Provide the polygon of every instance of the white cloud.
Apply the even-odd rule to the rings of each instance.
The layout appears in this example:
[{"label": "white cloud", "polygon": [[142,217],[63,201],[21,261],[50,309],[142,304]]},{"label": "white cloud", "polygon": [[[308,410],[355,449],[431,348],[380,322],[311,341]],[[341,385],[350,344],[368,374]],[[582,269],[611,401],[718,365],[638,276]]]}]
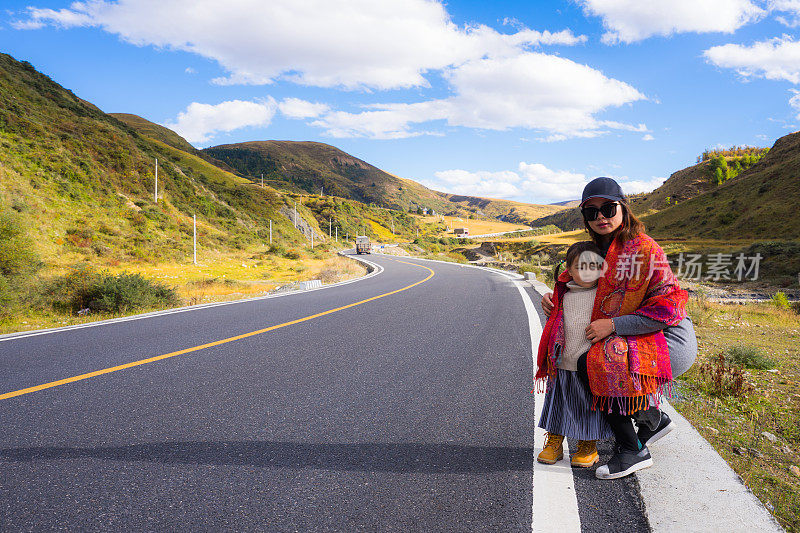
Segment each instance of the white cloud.
[{"label": "white cloud", "polygon": [[330,108],[327,104],[311,102],[296,98],[286,98],[277,105],[282,114],[290,118],[300,119],[317,117],[327,112]]},{"label": "white cloud", "polygon": [[645,134],[642,138],[642,140],[647,141],[653,141],[654,139],[654,137],[650,134]]},{"label": "white cloud", "polygon": [[57,10],[29,7],[27,10],[29,20],[11,22],[11,26],[20,30],[26,30],[39,29],[49,25],[61,28],[69,28],[79,26],[86,26],[93,25],[93,20],[91,15],[76,8],[80,8],[81,4],[77,2],[72,5],[73,9],[65,9]]},{"label": "white cloud", "polygon": [[772,0],[769,4],[770,10],[774,12],[781,12],[786,13],[789,17],[781,15],[774,17],[781,23],[792,28],[800,26],[800,0]]},{"label": "white cloud", "polygon": [[800,119],[800,91],[794,89],[789,90],[794,94],[789,101],[789,105],[798,113],[795,118]]},{"label": "white cloud", "polygon": [[162,125],[175,131],[192,143],[202,144],[208,142],[217,132],[226,132],[249,126],[259,126],[264,127],[269,125],[276,111],[277,105],[274,99],[270,98],[260,101],[246,101],[236,100],[223,102],[215,105],[205,104],[195,102],[190,104],[187,109],[179,114],[175,122],[167,122]]},{"label": "white cloud", "polygon": [[511,57],[477,59],[446,70],[444,74],[454,94],[447,98],[413,103],[371,104],[361,113],[338,112],[326,114],[312,124],[326,129],[328,134],[335,137],[399,138],[423,134],[412,127],[417,124],[443,120],[447,125],[493,130],[505,130],[516,127],[543,131],[548,135],[544,140],[561,140],[573,137],[593,137],[604,134],[613,129],[642,132],[646,131],[646,126],[599,120],[595,115],[610,107],[617,107],[646,98],[640,92],[626,83],[604,76],[600,71],[558,56],[528,51]]},{"label": "white cloud", "polygon": [[791,36],[785,35],[781,37],[755,43],[749,46],[738,44],[727,44],[713,47],[705,51],[704,55],[708,61],[720,67],[735,69],[743,78],[758,77],[773,80],[785,80],[800,85],[800,42],[796,41]]},{"label": "white cloud", "polygon": [[520,196],[522,192],[516,184],[520,179],[519,175],[510,171],[489,172],[485,171],[471,172],[459,169],[435,172],[438,182],[434,182],[434,188],[443,189],[450,193],[498,198],[507,198]]},{"label": "white cloud", "polygon": [[503,34],[485,25],[458,26],[452,22],[443,4],[432,0],[350,0],[346,1],[310,0],[299,2],[292,0],[230,0],[226,2],[215,0],[88,0],[59,11],[29,7],[26,20],[14,22],[18,29],[32,29],[50,25],[66,28],[80,26],[98,27],[138,46],[148,45],[193,53],[215,60],[229,73],[216,81],[221,84],[267,84],[279,79],[287,79],[301,84],[328,87],[389,89],[428,86],[425,73],[487,56],[514,55],[532,46],[556,44],[571,45],[586,41],[585,36],[576,36],[569,30],[554,32],[518,28],[515,33]]},{"label": "white cloud", "polygon": [[[532,163],[520,162],[515,171],[470,171],[458,169],[435,172],[435,180],[419,180],[422,184],[430,188],[448,193],[499,198],[538,203],[550,203],[579,198],[585,185],[595,177],[570,171],[551,169],[540,163]],[[664,178],[654,177],[648,181],[608,175],[616,180],[627,195],[642,192],[650,192],[663,184]]]},{"label": "white cloud", "polygon": [[665,178],[657,177],[653,177],[649,180],[644,180],[630,179],[626,177],[614,178],[620,185],[626,195],[652,191],[664,184]]},{"label": "white cloud", "polygon": [[450,193],[498,198],[512,198],[520,200],[524,198],[535,198],[537,202],[545,203],[569,199],[577,196],[588,181],[585,175],[562,170],[553,170],[540,163],[532,163],[520,162],[516,171],[470,171],[459,169],[441,171],[435,173],[436,180],[422,182],[428,187]]},{"label": "white cloud", "polygon": [[710,32],[732,33],[743,25],[758,20],[766,12],[749,0],[575,0],[582,5],[587,14],[601,17],[606,31],[602,38],[606,44],[629,43],[642,40],[655,35],[668,36],[678,33],[691,32],[701,33]]},{"label": "white cloud", "polygon": [[185,73],[188,74],[196,74],[197,72],[197,70],[191,67],[187,67],[185,70]]}]

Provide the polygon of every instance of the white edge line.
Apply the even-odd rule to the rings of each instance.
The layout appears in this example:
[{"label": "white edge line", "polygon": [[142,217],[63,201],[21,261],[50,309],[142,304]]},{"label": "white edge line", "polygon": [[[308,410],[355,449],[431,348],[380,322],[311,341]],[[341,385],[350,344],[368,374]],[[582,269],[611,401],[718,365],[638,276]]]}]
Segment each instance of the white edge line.
[{"label": "white edge line", "polygon": [[[542,446],[537,444],[537,439],[540,443],[544,438],[544,431],[538,425],[545,394],[537,392],[534,399],[535,405],[534,457],[533,462],[531,532],[557,531],[562,532],[580,532],[581,528],[577,497],[569,455],[570,451],[566,438],[564,442],[564,459],[553,465],[539,464],[535,457]],[[536,372],[537,362],[538,342],[542,334],[542,328],[539,316],[529,296],[518,279],[513,281],[520,293],[527,313],[531,340],[533,378]]]},{"label": "white edge line", "polygon": [[341,250],[338,254],[367,264],[373,267],[373,271],[361,277],[313,288],[288,291],[281,293],[229,301],[201,304],[145,313],[124,317],[68,326],[23,332],[8,333],[0,336],[0,342],[8,341],[43,335],[63,332],[86,328],[95,327],[174,314],[201,310],[213,307],[240,304],[255,301],[304,293],[338,286],[364,280],[384,272],[384,267],[363,258],[346,254]]}]

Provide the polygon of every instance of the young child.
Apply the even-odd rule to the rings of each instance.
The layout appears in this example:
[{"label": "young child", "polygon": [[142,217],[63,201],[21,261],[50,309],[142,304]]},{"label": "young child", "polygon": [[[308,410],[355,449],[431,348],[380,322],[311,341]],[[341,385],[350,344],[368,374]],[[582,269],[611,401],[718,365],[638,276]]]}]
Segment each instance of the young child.
[{"label": "young child", "polygon": [[[592,410],[592,396],[578,377],[577,368],[578,358],[590,349],[591,343],[586,337],[585,331],[590,323],[597,287],[597,280],[601,275],[604,262],[600,249],[591,241],[583,241],[571,245],[566,254],[566,266],[573,280],[566,282],[563,294],[556,303],[562,307],[562,314],[555,307],[551,312],[551,317],[563,316],[563,324],[554,324],[551,333],[563,338],[559,352],[546,360],[547,365],[555,364],[555,368],[548,367],[547,374],[553,378],[548,380],[539,426],[547,431],[547,439],[543,450],[538,456],[538,462],[552,464],[563,458],[563,441],[565,436],[579,440],[578,449],[571,459],[571,465],[589,468],[599,460],[595,441],[613,436],[610,426],[600,410]],[[540,342],[550,343],[543,335]]]}]

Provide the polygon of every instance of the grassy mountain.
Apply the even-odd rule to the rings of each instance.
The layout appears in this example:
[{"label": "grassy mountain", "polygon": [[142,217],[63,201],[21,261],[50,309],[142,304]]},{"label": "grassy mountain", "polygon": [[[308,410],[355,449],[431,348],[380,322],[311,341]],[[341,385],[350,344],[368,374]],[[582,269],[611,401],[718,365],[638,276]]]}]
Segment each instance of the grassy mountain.
[{"label": "grassy mountain", "polygon": [[796,239],[800,236],[800,219],[796,216],[800,201],[800,131],[780,138],[766,154],[754,165],[736,176],[689,199],[645,217],[644,221],[653,235],[660,236],[713,238]]},{"label": "grassy mountain", "polygon": [[277,187],[319,194],[321,189],[327,194],[406,211],[413,207],[423,206],[442,211],[453,208],[442,195],[415,182],[397,177],[327,144],[315,142],[271,141],[255,141],[208,148],[202,151],[235,169],[241,175],[257,182],[263,173],[265,181]]},{"label": "grassy mountain", "polygon": [[197,149],[182,137],[175,132],[165,127],[133,114],[123,113],[109,113],[109,115],[123,122],[139,133],[182,151],[199,157],[229,172],[234,172],[234,170],[222,162],[211,157],[200,150]]},{"label": "grassy mountain", "polygon": [[[663,212],[683,213],[690,211],[700,204],[690,203],[686,209],[671,210],[674,206],[708,193],[719,194],[724,185],[737,181],[737,177],[760,172],[764,167],[758,164],[764,157],[768,157],[769,151],[765,149],[753,149],[754,153],[743,156],[733,151],[729,154],[725,151],[703,152],[708,158],[701,157],[698,163],[675,172],[659,187],[651,192],[629,196],[634,213],[654,222],[660,220],[661,215],[656,216],[655,213]],[[532,223],[536,226],[553,224],[565,230],[583,229],[584,225],[578,208],[578,201],[561,202],[566,209],[537,219]],[[722,184],[718,184],[719,177],[715,176],[721,172],[717,169],[721,164],[727,172]],[[671,228],[680,228],[676,221],[669,222]],[[708,209],[705,213],[710,213],[713,209],[704,204],[702,209]],[[785,153],[774,157],[787,157]],[[722,230],[719,235],[727,233]],[[734,176],[728,180],[727,176]]]},{"label": "grassy mountain", "polygon": [[[0,53],[0,207],[13,210],[45,263],[54,266],[86,261],[98,264],[137,260],[153,261],[184,258],[191,255],[192,215],[197,214],[201,246],[222,250],[237,250],[262,239],[268,219],[274,219],[274,231],[290,240],[303,238],[278,210],[287,200],[273,188],[261,188],[198,157],[193,151],[179,150],[180,140],[161,131],[145,136],[118,119],[99,110],[35,70],[31,65]],[[153,202],[154,160],[159,159],[159,202]]]},{"label": "grassy mountain", "polygon": [[413,181],[393,175],[327,144],[314,142],[274,141],[255,141],[207,148],[203,152],[235,169],[239,175],[258,181],[264,176],[265,181],[278,188],[316,193],[322,189],[327,194],[406,211],[420,207],[427,207],[440,213],[461,216],[476,214],[514,222],[526,223],[534,219],[559,210],[560,206],[548,206],[503,200],[448,194],[433,190]]}]

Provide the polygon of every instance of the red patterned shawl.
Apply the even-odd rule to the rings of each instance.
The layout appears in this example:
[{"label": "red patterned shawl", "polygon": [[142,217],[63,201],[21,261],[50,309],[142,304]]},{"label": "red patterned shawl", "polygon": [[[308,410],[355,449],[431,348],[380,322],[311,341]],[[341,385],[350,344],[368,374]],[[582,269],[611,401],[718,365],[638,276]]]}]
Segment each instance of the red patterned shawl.
[{"label": "red patterned shawl", "polygon": [[[605,258],[608,269],[599,280],[591,320],[614,317],[627,314],[636,314],[663,322],[669,326],[676,324],[685,317],[688,293],[680,287],[667,261],[666,254],[654,240],[644,233],[621,245],[616,238],[611,244]],[[642,335],[620,336],[614,333],[591,346],[587,358],[587,367],[591,390],[594,397],[593,407],[610,410],[613,401],[618,404],[621,412],[630,413],[647,407],[650,398],[657,406],[661,389],[672,380],[668,348],[662,331]],[[563,309],[561,304],[567,281],[573,279],[566,269],[556,280],[553,297],[554,308],[544,328],[538,350],[536,379],[541,388],[551,385],[556,376],[556,364],[564,345]]]}]

